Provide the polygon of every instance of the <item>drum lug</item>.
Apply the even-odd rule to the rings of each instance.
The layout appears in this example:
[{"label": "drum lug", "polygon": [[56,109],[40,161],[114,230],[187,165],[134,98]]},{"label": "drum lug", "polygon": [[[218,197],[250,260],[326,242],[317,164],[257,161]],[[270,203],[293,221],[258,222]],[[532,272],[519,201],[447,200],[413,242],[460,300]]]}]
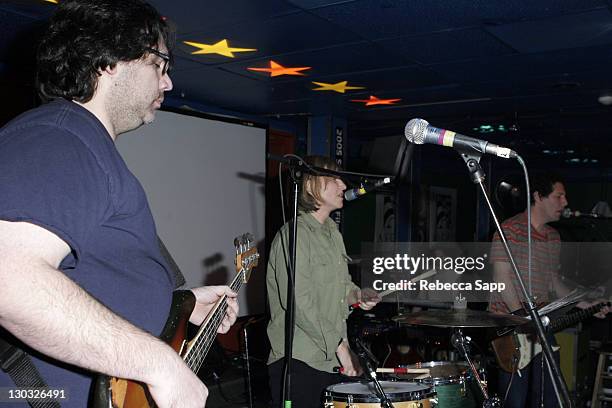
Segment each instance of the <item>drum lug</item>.
[{"label": "drum lug", "polygon": [[325,401],[323,405],[324,408],[333,408],[334,405],[333,398],[331,393],[327,391],[325,391]]}]

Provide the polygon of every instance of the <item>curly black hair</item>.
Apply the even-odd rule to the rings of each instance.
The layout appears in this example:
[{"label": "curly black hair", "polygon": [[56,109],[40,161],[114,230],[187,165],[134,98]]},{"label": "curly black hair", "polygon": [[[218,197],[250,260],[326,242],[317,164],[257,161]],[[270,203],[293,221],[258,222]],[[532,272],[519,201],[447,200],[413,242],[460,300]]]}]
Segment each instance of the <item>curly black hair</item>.
[{"label": "curly black hair", "polygon": [[537,192],[541,198],[547,197],[551,194],[554,189],[554,184],[559,183],[564,184],[564,180],[560,175],[553,172],[535,172],[530,178],[530,188],[531,192],[530,203],[531,205],[535,204],[534,193]]},{"label": "curly black hair", "polygon": [[151,5],[140,0],[66,0],[61,2],[56,12],[51,19],[47,30],[39,46],[37,57],[37,86],[40,97],[45,101],[59,98],[87,102],[93,97],[97,84],[99,72],[108,67],[114,67],[118,62],[141,59],[147,52],[147,48],[156,48],[161,40],[170,50],[173,34],[166,21]]}]

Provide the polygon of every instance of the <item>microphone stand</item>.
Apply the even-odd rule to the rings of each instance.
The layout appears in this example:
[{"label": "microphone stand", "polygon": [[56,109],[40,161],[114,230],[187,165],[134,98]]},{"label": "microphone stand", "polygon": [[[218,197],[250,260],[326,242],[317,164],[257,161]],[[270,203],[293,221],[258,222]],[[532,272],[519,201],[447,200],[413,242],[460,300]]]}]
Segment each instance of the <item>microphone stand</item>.
[{"label": "microphone stand", "polygon": [[[489,198],[483,183],[485,178],[485,174],[479,162],[482,155],[476,152],[465,153],[464,151],[458,151],[467,165],[471,180],[475,183],[479,185],[487,204],[508,257],[516,278],[519,284],[523,297],[526,301],[527,306],[527,310],[535,327],[538,336],[551,373],[556,396],[560,407],[572,408],[572,403],[567,386],[563,379],[558,365],[554,358],[552,349],[549,342],[546,337],[544,328],[539,315],[536,311],[537,307],[534,301],[529,294],[526,288],[507,241]],[[545,382],[544,377],[540,381]]]},{"label": "microphone stand", "polygon": [[377,378],[376,367],[371,366],[373,361],[375,365],[378,365],[378,362],[371,352],[367,348],[360,339],[356,339],[355,343],[360,350],[356,353],[359,357],[362,364],[367,372],[367,376],[370,378],[374,385],[376,393],[380,400],[380,406],[384,408],[394,408],[392,403],[384,391]]},{"label": "microphone stand", "polygon": [[288,156],[279,156],[268,154],[267,159],[279,161],[288,166],[293,189],[291,232],[289,239],[289,256],[287,272],[288,276],[288,281],[286,297],[287,309],[285,313],[285,334],[284,357],[282,390],[283,400],[283,406],[291,406],[291,372],[293,349],[293,342],[295,327],[295,269],[296,265],[297,233],[298,200],[299,188],[303,172],[317,176],[327,176],[339,178],[349,175],[355,175],[350,172],[336,171],[306,164],[302,159],[297,156],[292,155]]},{"label": "microphone stand", "polygon": [[291,406],[291,373],[293,346],[293,342],[295,327],[295,270],[296,265],[297,231],[298,199],[300,181],[302,174],[297,169],[301,162],[296,165],[291,160],[287,160],[286,163],[289,167],[290,178],[292,182],[293,190],[291,233],[289,237],[289,268],[287,269],[288,279],[286,298],[287,309],[285,313],[285,343],[284,348],[285,356],[283,370],[283,381],[282,385],[283,399],[283,406]]}]

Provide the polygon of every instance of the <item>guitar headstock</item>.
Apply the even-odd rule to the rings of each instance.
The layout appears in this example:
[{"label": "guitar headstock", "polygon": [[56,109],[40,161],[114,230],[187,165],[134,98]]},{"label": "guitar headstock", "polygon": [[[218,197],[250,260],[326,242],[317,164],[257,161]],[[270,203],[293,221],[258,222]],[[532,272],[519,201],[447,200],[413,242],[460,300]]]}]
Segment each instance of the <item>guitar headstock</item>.
[{"label": "guitar headstock", "polygon": [[257,266],[258,260],[260,256],[253,237],[249,232],[235,238],[234,243],[236,254],[235,264],[237,274],[244,270],[243,281],[245,284],[248,280],[252,269]]}]

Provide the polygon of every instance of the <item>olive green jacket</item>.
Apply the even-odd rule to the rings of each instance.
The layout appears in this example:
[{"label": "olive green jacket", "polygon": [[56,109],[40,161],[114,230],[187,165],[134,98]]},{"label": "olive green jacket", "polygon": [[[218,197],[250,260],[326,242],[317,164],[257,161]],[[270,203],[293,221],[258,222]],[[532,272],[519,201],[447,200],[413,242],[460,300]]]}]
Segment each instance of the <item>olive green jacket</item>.
[{"label": "olive green jacket", "polygon": [[[346,320],[349,313],[347,297],[350,292],[359,288],[352,282],[348,272],[347,257],[342,237],[335,223],[328,217],[323,225],[317,221],[311,213],[303,213],[298,216],[298,227],[295,294],[296,298],[295,321],[295,330],[293,346],[293,357],[304,362],[318,370],[332,372],[334,367],[339,365],[335,353],[340,340],[346,337]],[[277,234],[272,244],[267,269],[267,291],[271,317],[267,330],[271,346],[271,350],[268,363],[273,363],[284,356],[284,343],[287,278],[287,267],[289,260],[289,236],[290,224],[285,224]]]}]

